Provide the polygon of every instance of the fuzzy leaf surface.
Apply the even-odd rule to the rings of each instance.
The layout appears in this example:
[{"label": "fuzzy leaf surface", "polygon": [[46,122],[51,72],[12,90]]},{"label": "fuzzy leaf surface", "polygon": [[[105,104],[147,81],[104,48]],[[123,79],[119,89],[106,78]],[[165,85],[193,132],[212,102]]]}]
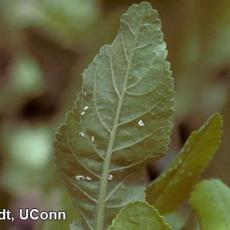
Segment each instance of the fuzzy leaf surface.
[{"label": "fuzzy leaf surface", "polygon": [[151,159],[158,159],[166,151],[172,126],[170,120],[173,102],[173,82],[169,68],[169,63],[165,60],[167,53],[161,30],[161,24],[156,11],[147,3],[133,4],[121,18],[119,31],[112,44],[103,46],[99,53],[83,74],[83,83],[79,98],[67,116],[64,123],[60,128],[56,136],[55,148],[56,164],[58,171],[71,194],[74,202],[82,217],[79,229],[90,229],[103,230],[108,226],[121,208],[134,201],[144,199],[143,177],[142,173],[145,162]]},{"label": "fuzzy leaf surface", "polygon": [[201,230],[217,230],[215,229],[222,230],[228,230],[230,225],[230,188],[221,181],[216,179],[210,180],[205,180],[196,185],[194,190],[191,195],[190,201],[189,202],[192,207],[196,212],[198,216]]},{"label": "fuzzy leaf surface", "polygon": [[217,150],[219,146],[221,141],[223,121],[221,116],[219,114],[215,114],[197,131],[192,132],[192,133],[179,153],[175,159],[171,164],[157,179],[147,186],[146,191],[146,201],[158,208],[161,213],[167,213],[172,211],[176,209],[189,195],[192,190],[194,185],[198,182],[202,173]]},{"label": "fuzzy leaf surface", "polygon": [[131,203],[121,210],[117,216],[113,221],[112,225],[107,229],[109,230],[170,230],[171,228],[164,220],[162,216],[160,216],[159,212],[153,207],[144,202],[134,202],[136,203]]}]

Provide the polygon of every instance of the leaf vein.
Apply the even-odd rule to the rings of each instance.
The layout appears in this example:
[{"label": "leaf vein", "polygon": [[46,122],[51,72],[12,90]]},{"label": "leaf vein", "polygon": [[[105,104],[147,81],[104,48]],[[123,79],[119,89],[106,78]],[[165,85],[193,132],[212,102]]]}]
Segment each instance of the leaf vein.
[{"label": "leaf vein", "polygon": [[149,113],[161,103],[159,102],[158,102],[155,104],[146,111],[140,114],[139,114],[131,119],[127,120],[128,121],[121,122],[117,125],[120,126],[122,126],[132,122],[148,113]]},{"label": "leaf vein", "polygon": [[85,164],[81,162],[81,161],[74,153],[71,143],[69,141],[69,133],[68,131],[66,132],[67,138],[67,144],[71,153],[77,162],[79,162],[79,163],[83,168],[96,177],[96,178],[101,179],[101,177],[88,168]]},{"label": "leaf vein", "polygon": [[123,18],[121,18],[121,23],[125,24],[128,28],[132,35],[136,38],[137,38],[137,36],[135,32],[133,30],[129,22],[127,21]]},{"label": "leaf vein", "polygon": [[89,222],[87,218],[81,209],[80,212],[83,218],[90,230],[93,230],[93,228]]},{"label": "leaf vein", "polygon": [[109,58],[110,64],[111,74],[112,78],[113,86],[119,98],[120,98],[120,94],[116,85],[115,81],[114,70],[113,61],[111,55],[109,54],[107,49],[106,48],[106,53]]},{"label": "leaf vein", "polygon": [[121,187],[131,174],[130,174],[127,176],[119,183],[117,185],[108,195],[106,198],[106,202],[110,199],[113,194]]},{"label": "leaf vein", "polygon": [[73,185],[75,189],[79,191],[88,198],[92,201],[97,204],[97,200],[95,199],[85,191],[82,189],[69,178],[68,179],[72,185]]},{"label": "leaf vein", "polygon": [[120,147],[118,147],[114,149],[113,148],[113,152],[119,151],[130,147],[139,143],[151,136],[156,130],[142,137],[134,142],[133,142],[130,144],[125,145]]},{"label": "leaf vein", "polygon": [[124,42],[123,36],[122,32],[120,36],[121,36],[121,39],[124,52],[125,57],[127,62],[129,62],[129,59],[127,53],[127,49]]}]

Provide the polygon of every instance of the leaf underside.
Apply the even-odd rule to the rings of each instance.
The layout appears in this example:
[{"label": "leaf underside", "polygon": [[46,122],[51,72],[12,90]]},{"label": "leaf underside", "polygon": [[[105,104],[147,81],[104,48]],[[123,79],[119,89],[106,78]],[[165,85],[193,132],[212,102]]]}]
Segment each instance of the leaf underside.
[{"label": "leaf underside", "polygon": [[191,136],[190,136],[181,150],[178,154],[176,158],[171,164],[157,179],[147,186],[146,191],[146,201],[153,205],[162,213],[168,213],[175,210],[188,197],[194,186],[199,180],[203,171],[204,171],[209,162],[212,158],[219,146],[221,141],[223,121],[221,116],[219,114],[215,114],[197,131],[192,132]]},{"label": "leaf underside", "polygon": [[230,224],[230,188],[220,181],[221,180],[213,179],[211,180],[205,180],[201,182],[195,187],[194,192],[192,192],[191,197],[189,202],[192,207],[196,212],[198,216],[201,230],[229,230]]},{"label": "leaf underside", "polygon": [[164,220],[160,215],[158,211],[151,206],[144,202],[136,202],[130,204],[120,211],[116,218],[113,220],[112,225],[107,229],[110,230],[170,230],[171,228]]},{"label": "leaf underside", "polygon": [[173,82],[169,68],[169,63],[165,60],[167,53],[157,12],[153,10],[149,3],[140,3],[139,5],[135,4],[121,17],[119,31],[112,44],[103,46],[98,54],[83,74],[83,85],[77,101],[67,116],[64,123],[60,128],[56,136],[55,147],[56,163],[57,169],[63,181],[70,192],[74,203],[82,216],[79,229],[92,229],[101,230],[108,226],[119,210],[131,202],[144,199],[143,177],[142,173],[144,164],[147,160],[160,158],[165,151],[169,142],[169,138],[172,127],[170,120],[173,102]]}]

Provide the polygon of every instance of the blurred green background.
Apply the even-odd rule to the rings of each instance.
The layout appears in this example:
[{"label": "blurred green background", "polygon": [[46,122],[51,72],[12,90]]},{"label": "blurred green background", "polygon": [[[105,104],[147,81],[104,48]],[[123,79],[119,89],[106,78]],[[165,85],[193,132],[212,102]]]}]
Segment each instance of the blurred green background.
[{"label": "blurred green background", "polygon": [[[118,29],[120,16],[130,4],[140,1],[123,0],[0,0],[0,209],[9,208],[16,211],[19,207],[36,208],[43,210],[67,210],[69,215],[67,221],[61,223],[51,222],[47,223],[27,221],[22,223],[17,219],[14,223],[0,222],[0,229],[21,230],[48,229],[67,229],[76,214],[65,190],[56,175],[53,158],[53,143],[55,131],[73,102],[81,85],[82,78],[81,73],[99,50],[102,45],[111,42]],[[230,186],[230,44],[230,0],[213,1],[203,0],[151,0],[152,7],[159,11],[162,22],[162,26],[169,53],[168,57],[175,80],[176,100],[176,112],[174,118],[174,129],[169,154],[162,160],[148,168],[150,180],[155,178],[181,147],[192,130],[197,129],[212,113],[219,112],[224,115],[224,136],[222,146],[206,173],[205,177],[218,177]]]}]

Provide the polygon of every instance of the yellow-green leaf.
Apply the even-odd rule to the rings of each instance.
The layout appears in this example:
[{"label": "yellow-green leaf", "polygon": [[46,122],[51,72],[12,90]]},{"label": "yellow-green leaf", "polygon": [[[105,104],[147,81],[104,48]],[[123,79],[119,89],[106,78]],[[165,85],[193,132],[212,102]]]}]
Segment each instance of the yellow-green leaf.
[{"label": "yellow-green leaf", "polygon": [[136,202],[130,204],[120,211],[120,212],[117,216],[113,221],[112,225],[107,229],[109,230],[170,230],[171,228],[164,220],[162,216],[160,216],[159,212],[153,207],[144,202]]},{"label": "yellow-green leaf", "polygon": [[220,181],[221,180],[214,179],[210,180],[205,180],[196,185],[194,190],[191,195],[190,201],[189,202],[192,207],[196,212],[198,216],[201,230],[229,230],[230,226],[230,188]]},{"label": "yellow-green leaf", "polygon": [[198,131],[194,131],[188,139],[176,158],[169,167],[169,168],[162,173],[159,178],[158,178],[146,187],[146,200],[151,204],[158,208],[161,213],[166,213],[170,212],[174,210],[187,198],[193,187],[197,183],[200,178],[201,174],[205,169],[209,162],[212,158],[218,148],[220,144],[221,139],[223,122],[222,117],[218,114],[214,114]]},{"label": "yellow-green leaf", "polygon": [[[120,209],[129,203],[138,200],[144,200],[144,178],[141,172],[146,161],[152,159],[156,159],[163,155],[168,145],[172,126],[170,120],[172,112],[173,96],[173,82],[169,68],[169,63],[165,60],[167,54],[166,47],[161,30],[161,24],[156,11],[147,3],[140,3],[139,5],[135,4],[121,17],[120,29],[112,44],[104,46],[83,74],[83,84],[78,101],[66,118],[64,123],[59,130],[55,144],[56,164],[63,181],[71,193],[75,205],[80,211],[82,216],[81,229],[91,229],[102,230],[109,225]],[[138,172],[138,177],[135,173],[140,168]]]}]

